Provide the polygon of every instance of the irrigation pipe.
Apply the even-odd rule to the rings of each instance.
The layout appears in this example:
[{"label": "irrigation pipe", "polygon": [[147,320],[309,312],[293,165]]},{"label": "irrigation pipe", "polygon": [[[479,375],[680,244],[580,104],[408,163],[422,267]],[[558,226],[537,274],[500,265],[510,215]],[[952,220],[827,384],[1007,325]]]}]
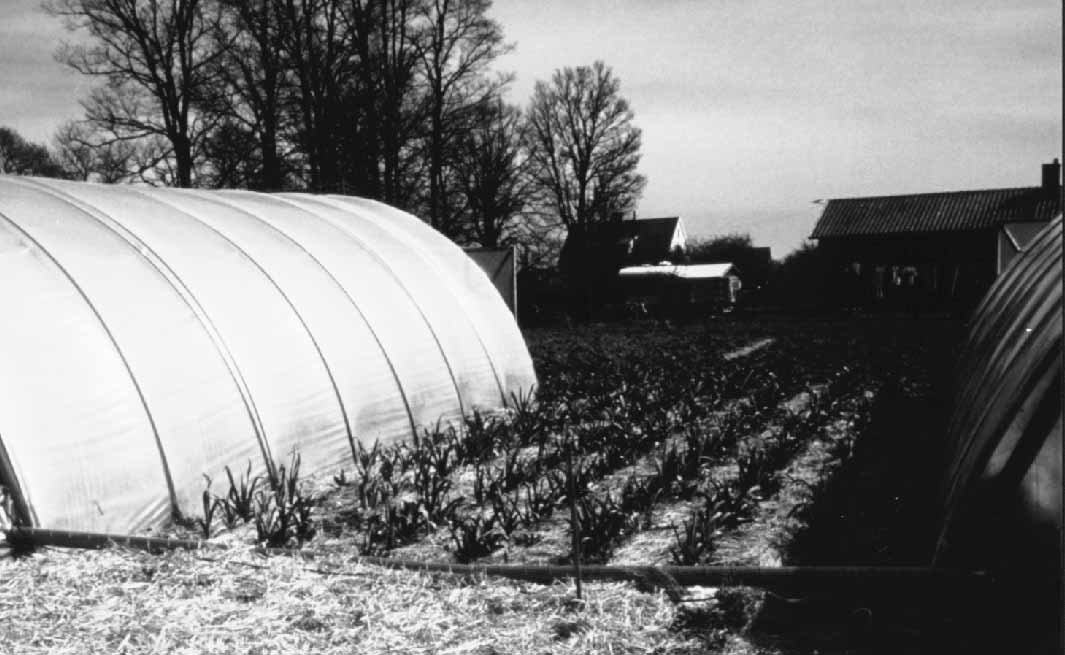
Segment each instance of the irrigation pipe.
[{"label": "irrigation pipe", "polygon": [[[772,567],[730,566],[620,566],[589,565],[581,567],[584,580],[630,581],[674,591],[679,587],[696,586],[719,587],[755,587],[777,592],[803,593],[904,591],[911,594],[922,591],[971,591],[992,583],[990,576],[984,573],[920,566],[794,566]],[[87,549],[99,549],[114,545],[152,552],[180,549],[228,551],[229,547],[203,540],[151,537],[17,527],[5,530],[7,542],[14,549],[48,546]],[[535,583],[546,584],[573,578],[573,566],[525,564],[519,565],[489,565],[442,563],[365,556],[353,558],[354,562],[389,568],[457,575],[467,577],[494,576]],[[255,550],[266,555],[283,555],[312,559],[333,554],[322,551],[262,547]]]}]

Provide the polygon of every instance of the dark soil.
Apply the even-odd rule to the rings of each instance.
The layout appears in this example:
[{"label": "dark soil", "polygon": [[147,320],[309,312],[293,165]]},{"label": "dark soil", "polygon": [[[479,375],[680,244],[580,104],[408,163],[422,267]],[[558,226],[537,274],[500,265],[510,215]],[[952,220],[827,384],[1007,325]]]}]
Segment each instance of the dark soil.
[{"label": "dark soil", "polygon": [[[932,561],[937,535],[939,484],[943,469],[942,442],[950,409],[954,360],[963,326],[947,321],[917,320],[892,325],[896,338],[911,343],[915,366],[903,366],[878,392],[869,423],[857,440],[854,451],[805,515],[807,527],[788,547],[788,565],[928,565]],[[773,653],[941,653],[1044,652],[1020,630],[1023,611],[1010,609],[1017,599],[1004,598],[1002,586],[982,585],[975,588],[948,585],[938,589],[913,587],[891,592],[873,588],[844,595],[815,595],[792,599],[769,595],[749,631],[750,642]]]}]

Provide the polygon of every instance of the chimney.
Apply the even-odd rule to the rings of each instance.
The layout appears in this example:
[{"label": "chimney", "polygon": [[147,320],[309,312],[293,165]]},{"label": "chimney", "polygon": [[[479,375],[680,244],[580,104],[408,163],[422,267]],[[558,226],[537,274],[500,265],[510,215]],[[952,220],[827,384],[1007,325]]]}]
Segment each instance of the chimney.
[{"label": "chimney", "polygon": [[1056,157],[1051,164],[1042,164],[1042,189],[1056,193],[1059,190],[1061,165]]}]

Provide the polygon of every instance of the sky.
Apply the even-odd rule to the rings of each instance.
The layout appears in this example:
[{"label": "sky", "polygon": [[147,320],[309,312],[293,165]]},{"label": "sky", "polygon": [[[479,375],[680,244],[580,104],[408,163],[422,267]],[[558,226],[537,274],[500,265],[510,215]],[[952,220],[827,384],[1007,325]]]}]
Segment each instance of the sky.
[{"label": "sky", "polygon": [[[745,231],[780,258],[807,238],[823,206],[814,201],[829,198],[1039,185],[1040,165],[1062,155],[1062,3],[1058,0],[644,0],[496,0],[491,12],[516,48],[494,66],[516,76],[508,100],[525,106],[536,80],[547,80],[557,68],[590,64],[598,58],[613,68],[644,135],[640,170],[649,180],[638,209],[639,217],[681,215],[691,237]],[[39,0],[0,0],[0,122],[35,141],[47,141],[62,121],[79,116],[78,100],[91,89],[91,82],[56,63],[52,54],[67,34],[59,21],[41,12]]]}]

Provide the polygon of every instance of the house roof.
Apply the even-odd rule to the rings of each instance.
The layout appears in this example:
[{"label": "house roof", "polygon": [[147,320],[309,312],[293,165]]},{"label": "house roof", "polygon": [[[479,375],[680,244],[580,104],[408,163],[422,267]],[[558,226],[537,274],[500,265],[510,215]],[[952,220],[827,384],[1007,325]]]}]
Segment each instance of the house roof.
[{"label": "house roof", "polygon": [[723,278],[730,274],[736,274],[734,265],[730,263],[720,263],[716,264],[678,265],[654,265],[632,266],[623,268],[619,271],[619,275],[627,278],[650,277],[658,276],[675,277],[686,279],[708,279]]},{"label": "house roof", "polygon": [[669,217],[593,223],[570,227],[562,252],[563,259],[580,253],[587,255],[598,255],[604,252],[615,252],[625,264],[654,263],[668,259],[675,234],[682,224],[679,217]]},{"label": "house roof", "polygon": [[718,263],[714,264],[704,264],[681,266],[677,267],[677,275],[682,278],[691,279],[721,278],[731,274],[736,274],[735,266],[731,263]]},{"label": "house roof", "polygon": [[611,223],[594,224],[604,235],[618,237],[622,240],[632,239],[632,248],[628,259],[635,261],[660,261],[669,257],[674,234],[681,219],[676,217],[648,218]]},{"label": "house roof", "polygon": [[981,230],[1009,222],[1048,221],[1061,210],[1061,195],[1039,187],[1032,187],[840,199],[829,200],[811,236],[816,239],[837,237],[882,235],[903,233],[952,232]]}]

